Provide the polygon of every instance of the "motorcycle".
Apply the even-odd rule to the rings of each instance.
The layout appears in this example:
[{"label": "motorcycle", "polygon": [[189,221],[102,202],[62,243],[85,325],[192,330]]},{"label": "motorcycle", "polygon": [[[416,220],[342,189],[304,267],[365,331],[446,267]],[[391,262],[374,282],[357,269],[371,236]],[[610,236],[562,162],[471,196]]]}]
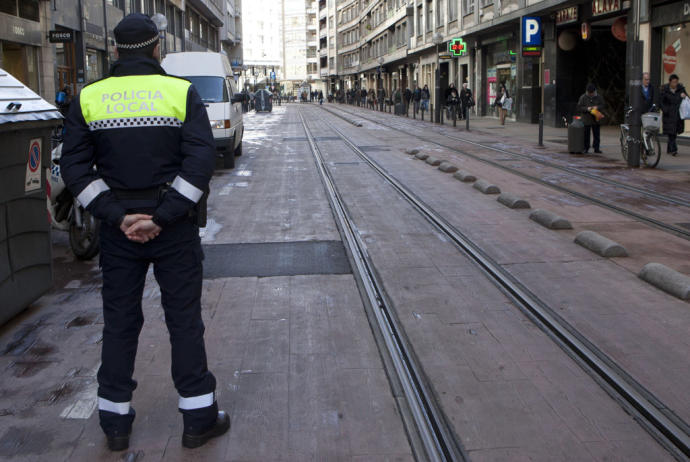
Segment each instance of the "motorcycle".
[{"label": "motorcycle", "polygon": [[100,247],[99,233],[100,222],[81,206],[65,186],[61,176],[59,163],[62,153],[62,144],[58,138],[57,146],[52,150],[50,167],[47,172],[47,208],[52,226],[57,229],[68,232],[71,249],[77,259],[82,260],[89,260],[93,258],[99,253]]}]

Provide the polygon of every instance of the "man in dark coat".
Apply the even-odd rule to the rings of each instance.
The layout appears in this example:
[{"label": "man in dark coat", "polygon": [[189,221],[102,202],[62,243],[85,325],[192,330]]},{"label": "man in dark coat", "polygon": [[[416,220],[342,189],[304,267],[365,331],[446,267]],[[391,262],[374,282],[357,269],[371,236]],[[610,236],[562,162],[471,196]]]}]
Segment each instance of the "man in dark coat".
[{"label": "man in dark coat", "polygon": [[409,110],[409,105],[412,98],[412,93],[410,89],[411,88],[405,88],[403,95],[404,106],[405,114],[408,114]]},{"label": "man in dark coat", "polygon": [[642,81],[641,90],[642,96],[640,100],[640,106],[637,108],[640,115],[651,111],[653,106],[658,103],[657,98],[657,94],[656,90],[650,83],[650,76],[648,72],[642,73]]},{"label": "man in dark coat", "polygon": [[676,141],[676,136],[684,131],[684,120],[680,118],[679,110],[682,100],[687,97],[686,91],[683,85],[679,83],[679,79],[676,74],[672,74],[669,78],[669,83],[663,86],[661,92],[661,108],[663,112],[663,133],[668,136],[667,153],[674,156],[677,155],[678,149]]},{"label": "man in dark coat", "polygon": [[419,108],[421,100],[421,90],[418,85],[415,85],[415,88],[413,92],[413,100],[414,104],[413,106],[413,110],[415,114],[419,111]]},{"label": "man in dark coat", "polygon": [[605,105],[602,97],[597,93],[596,88],[593,84],[588,84],[586,91],[580,98],[577,105],[577,111],[581,114],[583,123],[585,127],[584,136],[584,152],[587,153],[590,146],[590,131],[593,135],[593,147],[595,153],[601,153],[600,146],[600,126],[599,121],[596,116],[591,113],[594,110],[601,112]]},{"label": "man in dark coat", "polygon": [[460,99],[462,107],[462,118],[466,120],[469,109],[474,105],[473,95],[472,97],[472,91],[468,88],[468,84],[465,82],[462,86],[460,93]]}]

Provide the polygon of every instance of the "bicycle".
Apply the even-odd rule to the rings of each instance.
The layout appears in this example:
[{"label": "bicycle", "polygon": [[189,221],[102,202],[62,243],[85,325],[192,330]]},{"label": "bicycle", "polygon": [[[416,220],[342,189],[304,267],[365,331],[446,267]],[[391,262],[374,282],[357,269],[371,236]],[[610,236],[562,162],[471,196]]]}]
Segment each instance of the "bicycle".
[{"label": "bicycle", "polygon": [[[652,105],[652,111],[641,115],[642,125],[640,147],[640,155],[641,159],[646,166],[650,168],[654,168],[658,165],[661,154],[661,146],[658,135],[662,124],[662,118],[660,113],[656,112],[656,106]],[[633,111],[633,107],[627,107],[625,114],[626,123],[620,125],[620,140],[623,159],[627,162],[628,158],[629,143],[632,139],[630,132],[629,116]]]}]

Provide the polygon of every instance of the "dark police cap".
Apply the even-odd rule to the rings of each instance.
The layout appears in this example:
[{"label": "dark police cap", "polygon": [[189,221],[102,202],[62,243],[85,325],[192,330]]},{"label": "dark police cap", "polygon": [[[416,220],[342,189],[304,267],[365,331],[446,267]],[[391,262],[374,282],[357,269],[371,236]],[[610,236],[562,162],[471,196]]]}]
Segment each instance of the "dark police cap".
[{"label": "dark police cap", "polygon": [[592,93],[595,91],[596,91],[596,89],[595,85],[590,83],[590,84],[587,85],[586,90],[587,92]]},{"label": "dark police cap", "polygon": [[158,39],[158,29],[154,22],[146,15],[139,13],[132,13],[123,18],[115,28],[114,32],[117,48],[128,49],[140,49],[155,43]]}]

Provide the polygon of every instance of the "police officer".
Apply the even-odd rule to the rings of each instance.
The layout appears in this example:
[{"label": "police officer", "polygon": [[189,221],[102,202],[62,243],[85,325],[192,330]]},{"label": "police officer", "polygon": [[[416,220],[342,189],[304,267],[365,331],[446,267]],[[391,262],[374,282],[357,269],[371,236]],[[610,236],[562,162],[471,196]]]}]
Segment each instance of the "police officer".
[{"label": "police officer", "polygon": [[203,336],[204,326],[201,318],[202,252],[196,219],[201,210],[198,204],[208,187],[215,160],[215,146],[206,110],[197,92],[189,81],[166,75],[159,62],[158,30],[149,17],[131,13],[114,28],[118,58],[111,68],[111,76],[86,86],[72,104],[67,120],[61,168],[65,183],[79,201],[92,215],[101,220],[101,256],[104,323],[102,347],[102,363],[98,372],[98,400],[100,423],[111,451],[127,449],[135,413],[130,403],[137,382],[132,378],[139,335],[143,324],[141,300],[149,264],[153,264],[155,277],[161,289],[161,298],[172,349],[172,377],[179,396],[178,408],[183,415],[184,427],[182,443],[186,447],[197,447],[229,430],[230,420],[226,413],[218,410],[215,396],[216,380],[208,370]]}]

